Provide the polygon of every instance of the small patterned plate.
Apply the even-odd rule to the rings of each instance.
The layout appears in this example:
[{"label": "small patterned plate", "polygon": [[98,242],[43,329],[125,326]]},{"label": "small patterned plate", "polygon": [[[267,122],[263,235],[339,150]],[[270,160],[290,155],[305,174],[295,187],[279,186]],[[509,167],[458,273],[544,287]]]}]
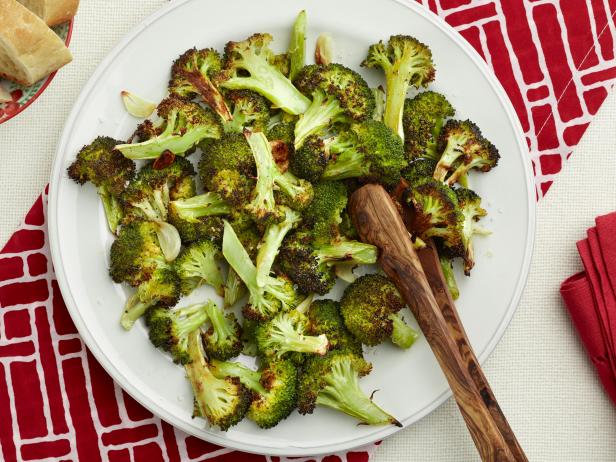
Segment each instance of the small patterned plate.
[{"label": "small patterned plate", "polygon": [[[37,82],[31,86],[26,87],[4,79],[0,79],[0,86],[11,95],[12,101],[4,103],[0,103],[0,124],[4,123],[23,111],[38,98],[51,82],[57,72],[54,72],[45,78]],[[57,35],[64,40],[67,47],[70,43],[72,32],[73,20],[53,27],[52,28]]]}]

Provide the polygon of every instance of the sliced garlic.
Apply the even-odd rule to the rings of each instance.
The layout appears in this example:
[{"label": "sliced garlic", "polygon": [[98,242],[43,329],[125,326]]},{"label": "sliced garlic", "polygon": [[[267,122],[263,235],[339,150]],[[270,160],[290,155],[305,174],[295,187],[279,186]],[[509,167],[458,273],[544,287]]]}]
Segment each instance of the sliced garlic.
[{"label": "sliced garlic", "polygon": [[160,246],[167,261],[170,262],[176,259],[179,254],[181,247],[181,239],[178,230],[171,224],[161,221],[155,222],[158,226],[156,231]]},{"label": "sliced garlic", "polygon": [[1,83],[0,85],[0,104],[3,103],[10,102],[12,101],[12,97],[11,95]]},{"label": "sliced garlic", "polygon": [[128,91],[122,91],[121,95],[126,109],[129,114],[135,117],[141,118],[145,118],[151,115],[156,108],[156,104],[150,101],[146,100],[135,94]]},{"label": "sliced garlic", "polygon": [[346,282],[350,283],[354,282],[357,278],[353,271],[353,270],[357,265],[353,263],[336,263],[334,269],[335,267],[335,272],[336,276]]},{"label": "sliced garlic", "polygon": [[315,53],[315,60],[317,64],[327,65],[331,63],[333,59],[333,40],[331,36],[326,33],[321,33],[317,39]]}]

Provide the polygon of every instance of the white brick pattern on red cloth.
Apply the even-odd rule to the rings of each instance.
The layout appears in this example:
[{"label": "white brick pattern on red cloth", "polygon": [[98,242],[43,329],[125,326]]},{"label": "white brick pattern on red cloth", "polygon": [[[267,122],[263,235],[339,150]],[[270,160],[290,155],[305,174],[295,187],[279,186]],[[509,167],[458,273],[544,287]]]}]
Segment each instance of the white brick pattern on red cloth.
[{"label": "white brick pattern on red cloth", "polygon": [[308,462],[367,462],[374,449],[373,445],[347,453],[341,453],[325,457],[291,459],[250,455],[219,447],[183,433],[155,417],[124,392],[106,373],[84,346],[63,302],[52,268],[47,237],[46,216],[47,195],[43,194],[35,203],[19,230],[14,234],[0,254],[0,434],[1,460],[8,462],[20,460],[135,462],[139,461],[158,462],[198,461],[229,462]]}]

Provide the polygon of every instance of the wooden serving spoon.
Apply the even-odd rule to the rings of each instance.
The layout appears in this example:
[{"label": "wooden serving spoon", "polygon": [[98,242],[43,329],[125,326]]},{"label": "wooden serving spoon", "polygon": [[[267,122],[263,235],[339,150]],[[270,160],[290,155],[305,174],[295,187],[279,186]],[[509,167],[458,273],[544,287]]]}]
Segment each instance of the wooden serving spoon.
[{"label": "wooden serving spoon", "polygon": [[[493,414],[494,409],[501,410],[492,395],[484,397],[485,389],[477,385],[470,370],[476,369],[486,385],[487,384],[465,335],[455,335],[455,330],[449,326],[438,303],[397,208],[387,192],[379,185],[369,184],[355,191],[351,197],[349,207],[353,221],[362,240],[380,248],[379,264],[395,284],[412,311],[421,329],[432,349],[448,381],[467,426],[483,462],[522,462],[527,460],[501,412]],[[453,302],[449,303],[449,314],[454,313],[459,329],[463,332]],[[502,434],[501,428],[509,428],[509,433]]]}]

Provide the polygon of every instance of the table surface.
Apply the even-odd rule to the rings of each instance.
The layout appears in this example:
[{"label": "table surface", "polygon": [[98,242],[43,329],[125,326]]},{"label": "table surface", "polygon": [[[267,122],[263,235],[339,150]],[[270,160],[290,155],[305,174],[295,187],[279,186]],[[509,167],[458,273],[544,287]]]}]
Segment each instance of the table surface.
[{"label": "table surface", "polygon": [[[613,178],[616,167],[616,94],[610,94],[578,147],[547,195],[538,206],[538,223],[535,249],[528,283],[516,315],[499,345],[485,364],[485,372],[500,403],[528,456],[533,462],[612,462],[616,460],[616,412],[603,392],[562,305],[558,290],[561,280],[582,268],[574,245],[598,215],[616,210],[616,182]],[[97,65],[118,40],[147,15],[167,2],[163,0],[109,0],[105,2],[82,2],[75,24],[71,46],[75,61],[60,72],[38,101],[11,121],[0,126],[0,247],[6,241],[47,182],[54,153],[64,122],[79,92]],[[450,399],[436,411],[416,424],[382,443],[373,462],[412,460],[417,461],[462,462],[479,460],[454,402]]]}]

